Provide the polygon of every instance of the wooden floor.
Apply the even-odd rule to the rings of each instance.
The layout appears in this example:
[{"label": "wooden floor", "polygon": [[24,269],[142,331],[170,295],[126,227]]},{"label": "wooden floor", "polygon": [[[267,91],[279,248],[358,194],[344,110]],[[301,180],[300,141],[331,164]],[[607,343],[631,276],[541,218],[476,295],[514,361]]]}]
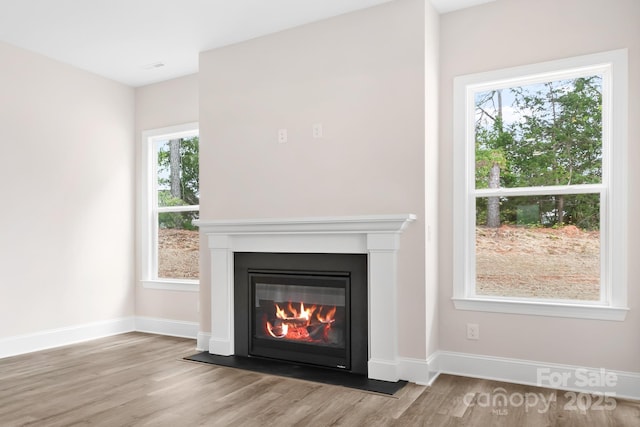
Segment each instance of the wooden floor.
[{"label": "wooden floor", "polygon": [[615,399],[615,410],[611,402],[596,404],[596,397],[586,411],[584,395],[581,402],[583,410],[579,409],[571,397],[560,391],[445,375],[441,375],[430,388],[410,383],[393,397],[379,395],[345,388],[271,376],[250,372],[180,360],[195,352],[193,340],[134,333],[130,333],[65,347],[0,360],[0,426],[201,426],[364,426],[640,426],[640,403]]}]

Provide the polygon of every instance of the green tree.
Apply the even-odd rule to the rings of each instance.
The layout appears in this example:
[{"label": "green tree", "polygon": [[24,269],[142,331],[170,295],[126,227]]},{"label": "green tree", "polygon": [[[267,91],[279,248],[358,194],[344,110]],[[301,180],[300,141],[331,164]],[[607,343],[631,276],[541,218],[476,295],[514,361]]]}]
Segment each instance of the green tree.
[{"label": "green tree", "polygon": [[[159,206],[187,206],[199,204],[199,137],[194,138],[173,140],[161,146],[158,153],[158,185],[159,189],[158,200]],[[159,226],[165,228],[195,229],[190,221],[197,218],[197,212],[164,212],[159,214]]]},{"label": "green tree", "polygon": [[[501,187],[501,183],[507,164],[505,149],[512,139],[511,133],[505,130],[503,115],[502,98],[502,90],[495,90],[483,94],[477,98],[476,107],[477,118],[476,125],[475,153],[476,169],[476,188],[485,188],[496,189]],[[497,228],[501,225],[500,210],[500,197],[489,197],[486,202],[486,218],[482,218],[488,227]]]},{"label": "green tree", "polygon": [[[519,145],[513,149],[514,157],[519,157],[514,163],[520,186],[555,185],[563,185],[597,183],[602,179],[602,100],[600,75],[586,78],[548,82],[535,91],[518,88],[514,90],[516,108],[522,112],[522,121],[516,125]],[[582,226],[590,229],[599,223],[599,215],[585,214],[593,209],[595,195],[585,198],[585,201],[567,206],[563,195],[559,195],[554,198],[555,206],[553,210],[555,214],[551,220],[553,224],[574,223],[576,218],[583,218]]]},{"label": "green tree", "polygon": [[[495,188],[495,170],[498,166],[500,185],[506,187],[525,187],[600,183],[602,174],[602,76],[593,76],[508,88],[510,119],[504,119],[503,94],[499,91],[488,91],[476,95],[476,188]],[[599,197],[596,193],[566,197],[562,195],[543,197],[523,197],[500,200],[500,221],[517,222],[518,212],[527,212],[527,217],[531,218],[530,206],[537,205],[541,224],[546,225],[576,224],[583,228],[595,228],[599,226]],[[491,221],[491,201],[478,201],[478,221],[485,220],[488,225],[497,223]]]}]

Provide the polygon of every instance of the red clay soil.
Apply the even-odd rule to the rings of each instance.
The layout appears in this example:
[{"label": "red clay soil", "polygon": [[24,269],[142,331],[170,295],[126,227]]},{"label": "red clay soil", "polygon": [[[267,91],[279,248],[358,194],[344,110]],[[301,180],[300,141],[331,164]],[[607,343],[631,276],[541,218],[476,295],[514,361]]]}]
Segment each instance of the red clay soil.
[{"label": "red clay soil", "polygon": [[[584,231],[572,225],[559,228],[529,228],[504,225],[496,229],[483,227],[476,228],[476,258],[477,292],[481,295],[513,296],[522,297],[589,300],[599,300],[600,243],[598,231]],[[159,276],[165,278],[199,279],[199,231],[161,229],[159,233]]]},{"label": "red clay soil", "polygon": [[477,293],[483,295],[497,295],[540,298],[591,300],[599,300],[600,250],[599,231],[584,231],[574,226],[567,226],[559,228],[531,228],[508,226],[502,226],[496,229],[483,227],[476,228],[477,282]]},{"label": "red clay soil", "polygon": [[170,278],[199,279],[199,234],[197,230],[195,231],[176,229],[159,229],[158,269],[159,269],[158,275],[162,278]]}]

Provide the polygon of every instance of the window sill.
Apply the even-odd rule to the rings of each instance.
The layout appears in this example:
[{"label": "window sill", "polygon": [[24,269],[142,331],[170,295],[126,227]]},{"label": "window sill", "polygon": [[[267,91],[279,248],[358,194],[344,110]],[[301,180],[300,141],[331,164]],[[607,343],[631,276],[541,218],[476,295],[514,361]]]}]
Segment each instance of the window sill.
[{"label": "window sill", "polygon": [[171,291],[194,292],[199,292],[199,281],[195,280],[177,280],[160,279],[156,280],[143,280],[141,281],[143,288],[147,289],[166,290]]},{"label": "window sill", "polygon": [[598,305],[576,304],[560,302],[529,301],[519,300],[506,300],[482,298],[458,298],[454,297],[452,299],[456,309],[487,312],[532,315],[558,317],[601,320],[616,321],[624,321],[627,313],[629,309],[625,307],[615,307]]}]

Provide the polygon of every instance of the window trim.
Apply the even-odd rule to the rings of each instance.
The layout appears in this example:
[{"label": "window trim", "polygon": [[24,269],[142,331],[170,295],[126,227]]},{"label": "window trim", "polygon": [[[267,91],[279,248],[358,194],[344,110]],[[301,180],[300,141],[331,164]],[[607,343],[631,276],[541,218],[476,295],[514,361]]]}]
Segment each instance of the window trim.
[{"label": "window trim", "polygon": [[[453,138],[454,171],[453,182],[454,199],[453,284],[453,301],[455,309],[503,313],[623,321],[629,309],[627,305],[627,187],[628,79],[627,48],[588,55],[456,77],[454,81]],[[603,140],[608,140],[603,153],[603,182],[590,187],[580,186],[579,192],[587,191],[601,194],[601,218],[605,218],[601,225],[601,239],[603,246],[601,260],[601,283],[607,283],[605,294],[601,290],[601,301],[554,300],[510,297],[477,296],[470,275],[475,273],[475,256],[471,251],[475,243],[475,216],[468,213],[475,204],[476,195],[480,192],[475,189],[475,178],[471,164],[474,160],[474,144],[468,142],[474,140],[473,116],[468,102],[473,103],[472,93],[482,87],[507,87],[526,82],[573,75],[584,70],[602,70],[610,75],[609,86],[603,87],[603,102],[610,107],[603,109]],[[502,189],[497,192],[514,195],[521,189]],[[578,190],[567,185],[562,191],[572,192]],[[486,193],[494,196],[495,190],[490,190]]]},{"label": "window trim", "polygon": [[199,292],[199,280],[159,278],[157,276],[157,225],[155,219],[156,212],[193,209],[193,207],[166,207],[156,208],[157,196],[154,191],[154,182],[152,177],[156,169],[153,146],[155,141],[160,139],[185,138],[199,135],[199,122],[192,122],[179,125],[143,131],[141,138],[141,168],[139,214],[139,253],[140,259],[139,266],[140,282],[144,288],[149,289],[194,292]]}]

